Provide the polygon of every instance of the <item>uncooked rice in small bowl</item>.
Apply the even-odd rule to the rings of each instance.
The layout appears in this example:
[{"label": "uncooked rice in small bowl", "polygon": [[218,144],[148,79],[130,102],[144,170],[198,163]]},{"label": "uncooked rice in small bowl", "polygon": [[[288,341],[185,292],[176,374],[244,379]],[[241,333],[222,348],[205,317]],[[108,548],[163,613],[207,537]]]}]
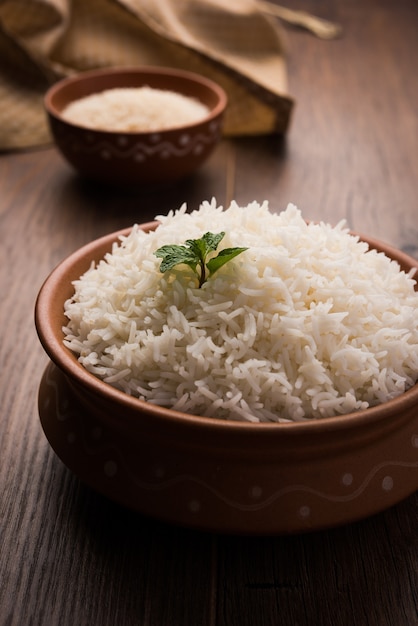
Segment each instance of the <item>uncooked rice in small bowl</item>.
[{"label": "uncooked rice in small bowl", "polygon": [[[413,274],[402,271],[398,263],[349,232],[343,221],[334,227],[325,223],[307,223],[293,204],[279,214],[271,213],[267,202],[240,207],[234,202],[225,210],[213,200],[188,213],[185,206],[156,218],[161,225],[146,234],[137,225],[95,266],[74,282],[75,295],[65,303],[66,326],[64,342],[88,371],[126,393],[155,404],[196,415],[257,422],[299,421],[345,414],[380,404],[405,392],[418,381],[418,295]],[[184,244],[186,239],[199,239],[206,231],[226,233],[220,247],[246,246],[247,250],[226,264],[199,289],[191,268],[182,264],[163,274],[154,251],[166,244]]]},{"label": "uncooked rice in small bowl", "polygon": [[94,93],[71,102],[64,109],[61,114],[65,120],[87,128],[120,132],[155,132],[189,125],[202,120],[211,113],[209,107],[194,98],[169,90],[156,89],[146,85],[139,87],[110,88],[98,93]]}]

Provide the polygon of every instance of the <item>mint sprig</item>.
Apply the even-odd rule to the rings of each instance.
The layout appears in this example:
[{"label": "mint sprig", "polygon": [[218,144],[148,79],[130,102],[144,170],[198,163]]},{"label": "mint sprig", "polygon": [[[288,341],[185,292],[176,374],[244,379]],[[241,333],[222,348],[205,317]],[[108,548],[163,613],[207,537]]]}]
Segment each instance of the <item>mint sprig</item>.
[{"label": "mint sprig", "polygon": [[221,267],[226,263],[247,249],[243,247],[226,248],[222,250],[215,256],[212,256],[208,261],[208,256],[217,250],[219,244],[225,235],[225,231],[217,234],[207,232],[199,239],[189,239],[185,241],[185,245],[181,245],[173,244],[165,245],[156,250],[154,254],[158,257],[162,259],[160,266],[160,271],[164,273],[179,264],[185,264],[191,268],[198,278],[199,289],[206,282],[207,278],[211,276]]}]

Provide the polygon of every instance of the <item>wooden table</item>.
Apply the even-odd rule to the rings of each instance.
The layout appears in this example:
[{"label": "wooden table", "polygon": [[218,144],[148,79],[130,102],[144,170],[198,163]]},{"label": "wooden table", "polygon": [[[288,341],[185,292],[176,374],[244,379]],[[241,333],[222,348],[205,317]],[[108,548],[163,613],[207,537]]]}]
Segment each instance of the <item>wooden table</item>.
[{"label": "wooden table", "polygon": [[79,180],[53,148],[0,156],[1,301],[0,528],[0,626],[164,626],[331,626],[413,626],[418,624],[418,494],[372,518],[339,528],[307,535],[252,538],[215,535],[173,527],[120,508],[81,485],[60,462],[47,443],[37,416],[37,390],[47,359],[37,339],[33,321],[34,300],[45,277],[61,259],[85,243],[101,235],[149,219],[186,201],[191,209],[213,196],[221,203],[269,199],[273,211],[282,210],[290,200],[299,206],[306,218],[336,223],[344,217],[352,229],[380,238],[418,258],[418,5],[416,0],[301,0],[297,6],[343,24],[343,38],[326,42],[287,26],[290,90],[297,102],[288,138],[260,137],[224,141],[197,175],[171,188],[146,193],[116,192]]}]

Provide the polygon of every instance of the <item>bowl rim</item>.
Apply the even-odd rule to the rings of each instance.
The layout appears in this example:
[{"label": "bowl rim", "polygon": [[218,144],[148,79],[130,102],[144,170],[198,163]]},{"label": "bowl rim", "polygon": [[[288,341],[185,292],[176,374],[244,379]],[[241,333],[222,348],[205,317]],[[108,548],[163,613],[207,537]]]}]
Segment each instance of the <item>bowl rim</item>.
[{"label": "bowl rim", "polygon": [[[247,434],[266,433],[270,435],[277,433],[284,433],[290,435],[314,434],[355,429],[394,418],[394,413],[400,414],[414,405],[418,405],[418,382],[402,394],[384,403],[351,413],[323,418],[313,418],[300,421],[278,422],[258,422],[238,421],[214,417],[198,416],[147,402],[128,394],[106,383],[87,370],[78,362],[77,358],[57,337],[52,328],[51,319],[57,311],[55,293],[63,279],[75,263],[87,258],[86,269],[93,259],[95,250],[106,245],[110,251],[112,244],[131,232],[133,225],[102,236],[87,243],[68,255],[51,271],[42,284],[36,299],[34,313],[36,330],[41,344],[53,363],[71,380],[78,386],[84,388],[93,395],[108,399],[140,414],[147,414],[163,422],[180,423],[189,427]],[[380,251],[399,263],[402,269],[415,267],[418,274],[418,261],[387,243],[350,230],[350,232],[372,247]],[[151,221],[136,225],[145,231],[153,229],[158,225],[159,221]],[[119,421],[123,416],[118,416]]]},{"label": "bowl rim", "polygon": [[[191,130],[209,123],[220,116],[225,110],[228,104],[228,97],[226,92],[219,84],[203,75],[190,71],[164,66],[135,66],[130,65],[82,71],[76,74],[60,79],[47,89],[43,98],[44,107],[48,115],[75,129],[110,136],[118,136],[122,134],[131,137],[144,137],[157,134],[163,137],[172,133],[176,133],[187,128]],[[153,131],[129,131],[98,129],[79,125],[64,118],[59,110],[53,105],[53,98],[61,90],[72,84],[87,82],[93,78],[104,76],[120,76],[127,75],[150,76],[154,75],[185,79],[192,83],[199,84],[216,94],[218,101],[206,116],[192,123]]]}]

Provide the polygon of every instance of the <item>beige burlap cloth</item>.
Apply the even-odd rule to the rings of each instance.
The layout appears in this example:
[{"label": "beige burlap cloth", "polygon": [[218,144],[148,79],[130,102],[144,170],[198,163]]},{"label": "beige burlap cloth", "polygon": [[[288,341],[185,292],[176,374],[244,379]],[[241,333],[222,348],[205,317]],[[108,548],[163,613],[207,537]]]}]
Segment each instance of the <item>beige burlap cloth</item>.
[{"label": "beige burlap cloth", "polygon": [[[43,97],[48,86],[60,78],[78,72],[100,67],[149,65],[174,67],[197,72],[218,82],[227,91],[229,102],[225,123],[225,134],[230,136],[286,132],[294,102],[288,93],[283,35],[276,17],[294,21],[295,14],[280,16],[280,7],[255,0],[121,0],[0,0],[0,151],[30,148],[50,143],[50,137],[43,106]],[[315,31],[315,18],[311,29],[303,15],[301,25]]]}]

